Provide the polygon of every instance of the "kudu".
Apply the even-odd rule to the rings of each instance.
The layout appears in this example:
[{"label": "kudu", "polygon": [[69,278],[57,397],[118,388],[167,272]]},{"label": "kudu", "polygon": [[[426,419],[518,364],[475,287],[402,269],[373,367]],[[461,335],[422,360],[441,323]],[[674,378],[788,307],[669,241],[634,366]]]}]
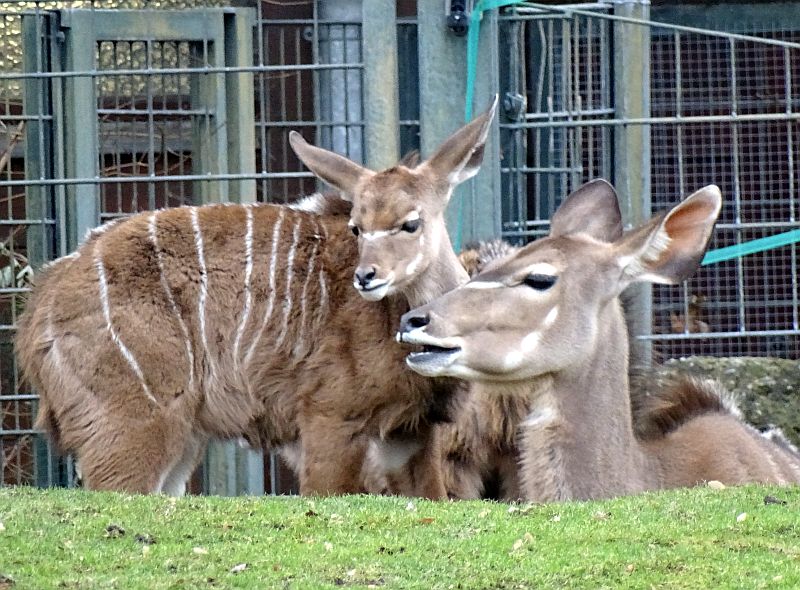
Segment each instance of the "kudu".
[{"label": "kudu", "polygon": [[530,411],[519,426],[521,496],[534,501],[601,498],[717,480],[727,484],[800,481],[800,456],[787,445],[773,442],[745,424],[723,402],[713,387],[697,382],[683,382],[661,393],[638,418],[650,422],[649,436],[637,438],[632,421],[628,379],[627,335],[618,297],[625,287],[635,281],[675,284],[691,276],[701,260],[722,203],[718,187],[704,187],[667,212],[623,234],[616,195],[610,185],[596,181],[571,194],[553,216],[550,234],[486,269],[469,283],[404,315],[398,339],[424,348],[407,356],[408,365],[423,376],[448,376],[473,381],[474,395],[525,399]]},{"label": "kudu", "polygon": [[401,314],[468,280],[453,251],[444,222],[444,211],[454,186],[477,173],[496,103],[488,111],[452,135],[430,158],[413,168],[401,165],[376,173],[331,152],[307,144],[296,132],[289,136],[294,150],[311,170],[352,202],[351,216],[318,214],[315,198],[293,208],[270,205],[208,205],[142,213],[94,230],[74,254],[57,260],[41,273],[20,322],[16,347],[23,372],[41,395],[37,422],[62,450],[75,453],[84,484],[89,488],[180,494],[209,439],[243,437],[254,446],[284,449],[298,472],[301,493],[343,493],[364,491],[362,470],[369,440],[379,440],[389,454],[402,452],[416,478],[412,492],[431,497],[444,496],[438,465],[428,450],[432,425],[448,417],[456,388],[452,380],[424,378],[408,370],[403,361],[408,349],[394,341]]}]

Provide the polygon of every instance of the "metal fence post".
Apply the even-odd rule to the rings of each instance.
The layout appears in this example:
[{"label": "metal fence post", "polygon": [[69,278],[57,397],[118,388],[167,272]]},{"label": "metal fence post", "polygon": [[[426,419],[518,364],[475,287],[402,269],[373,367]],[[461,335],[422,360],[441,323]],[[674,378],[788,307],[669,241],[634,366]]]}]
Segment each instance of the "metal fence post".
[{"label": "metal fence post", "polygon": [[394,0],[370,0],[362,3],[362,29],[364,74],[365,164],[376,171],[393,165],[400,159],[399,128],[398,52],[396,17],[396,8]]},{"label": "metal fence post", "polygon": [[[90,76],[67,77],[64,82],[64,135],[66,152],[65,173],[68,178],[94,178],[98,176],[98,137],[96,107],[95,80]],[[65,10],[61,12],[61,26],[64,36],[65,71],[92,71],[96,68],[95,57],[95,17],[91,12],[78,12]],[[100,220],[99,184],[77,184],[66,187],[67,249],[72,251],[80,244],[87,232],[98,225]]]},{"label": "metal fence post", "polygon": [[[616,21],[613,26],[614,48],[613,60],[615,108],[617,119],[650,117],[650,31],[648,26]],[[650,125],[622,125],[615,128],[614,146],[614,183],[618,192],[624,223],[628,226],[640,223],[651,214],[651,196]],[[642,284],[631,287],[628,314],[631,342],[632,364],[649,365],[652,359],[652,341],[636,339],[640,335],[652,334],[652,287]],[[614,15],[647,20],[650,12],[649,0],[615,0]]]},{"label": "metal fence post", "polygon": [[[417,5],[419,44],[420,110],[420,144],[423,157],[428,157],[445,138],[463,124],[462,115],[465,98],[466,60],[466,37],[455,36],[446,26],[446,14],[441,0],[419,0]],[[447,210],[447,222],[456,248],[470,240],[496,236],[500,234],[500,182],[498,149],[499,141],[498,123],[496,119],[488,140],[481,172],[465,187],[458,188]],[[496,13],[492,11],[484,14],[480,35],[480,50],[477,69],[474,112],[479,113],[488,107],[498,87],[497,35]]]},{"label": "metal fence post", "polygon": [[[255,172],[256,147],[255,138],[254,78],[252,73],[245,72],[225,75],[227,120],[228,166],[229,172],[248,174]],[[255,10],[251,8],[226,9],[224,16],[225,38],[225,65],[229,67],[249,67],[253,65],[253,28],[255,21]],[[256,179],[231,181],[229,189],[230,201],[243,203],[256,201]]]}]

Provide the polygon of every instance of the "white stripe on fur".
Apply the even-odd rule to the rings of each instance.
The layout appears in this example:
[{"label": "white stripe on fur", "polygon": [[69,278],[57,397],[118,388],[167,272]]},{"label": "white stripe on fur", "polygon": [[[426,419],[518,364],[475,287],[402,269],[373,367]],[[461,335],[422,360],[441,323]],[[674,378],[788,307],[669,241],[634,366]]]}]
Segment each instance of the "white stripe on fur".
[{"label": "white stripe on fur", "polygon": [[159,212],[153,212],[148,219],[148,232],[150,240],[156,253],[156,257],[160,275],[160,282],[171,308],[177,319],[184,337],[189,367],[188,381],[190,390],[194,390],[194,354],[188,328],[181,314],[165,276],[164,269],[163,252],[159,247],[157,235],[157,221],[156,217]]},{"label": "white stripe on fur", "polygon": [[242,337],[249,318],[252,303],[251,280],[253,264],[253,211],[251,206],[245,206],[246,214],[245,255],[245,300],[242,315],[237,331],[234,344],[234,366],[238,371],[239,363],[239,351]]},{"label": "white stripe on fur", "polygon": [[273,229],[270,258],[268,286],[269,296],[265,313],[263,317],[261,325],[252,342],[245,357],[245,367],[248,367],[254,353],[256,347],[271,317],[274,306],[275,298],[275,277],[278,253],[278,245],[286,208],[279,208],[279,212],[278,219]]},{"label": "white stripe on fur", "polygon": [[200,273],[200,291],[198,299],[198,314],[200,329],[200,333],[204,351],[213,378],[215,371],[215,362],[209,352],[206,328],[206,321],[205,314],[208,289],[208,276],[204,253],[204,246],[202,234],[199,222],[198,207],[191,207],[190,210],[191,219]]},{"label": "white stripe on fur", "polygon": [[159,404],[151,392],[144,379],[143,373],[138,363],[132,353],[121,340],[112,323],[107,281],[105,269],[100,255],[98,251],[99,247],[96,242],[93,252],[94,265],[98,274],[100,297],[107,329],[113,341],[118,348],[121,354],[139,380],[146,396],[156,405]]},{"label": "white stripe on fur", "polygon": [[292,285],[294,270],[294,259],[299,239],[302,222],[302,216],[295,223],[292,235],[292,241],[289,252],[287,257],[284,300],[283,311],[282,328],[276,341],[276,347],[280,347],[283,343],[287,335],[289,326],[289,316],[291,312],[293,304],[293,295]]}]

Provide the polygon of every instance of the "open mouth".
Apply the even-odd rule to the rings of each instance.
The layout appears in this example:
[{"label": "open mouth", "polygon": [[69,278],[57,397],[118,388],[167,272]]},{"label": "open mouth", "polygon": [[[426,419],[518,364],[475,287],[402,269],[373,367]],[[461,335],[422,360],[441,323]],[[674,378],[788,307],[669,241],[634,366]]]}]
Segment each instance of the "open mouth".
[{"label": "open mouth", "polygon": [[415,330],[411,332],[398,333],[398,340],[405,343],[418,345],[419,349],[407,355],[406,362],[409,367],[418,373],[429,376],[443,375],[460,354],[462,349],[454,339],[439,339],[428,335],[423,332]]}]

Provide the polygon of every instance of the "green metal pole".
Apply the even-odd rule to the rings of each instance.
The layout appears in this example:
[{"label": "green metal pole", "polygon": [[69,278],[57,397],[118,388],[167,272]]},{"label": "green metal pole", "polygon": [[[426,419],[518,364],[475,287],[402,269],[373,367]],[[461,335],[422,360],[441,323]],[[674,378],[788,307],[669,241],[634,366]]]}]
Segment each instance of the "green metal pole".
[{"label": "green metal pole", "polygon": [[[225,75],[227,121],[228,169],[230,173],[254,173],[256,169],[255,121],[254,104],[254,82],[252,73],[239,73]],[[225,65],[231,67],[248,67],[253,65],[253,28],[255,21],[255,10],[251,8],[228,8],[224,14],[225,36]],[[229,190],[229,199],[234,202],[244,203],[256,201],[256,179],[230,181]]]},{"label": "green metal pole", "polygon": [[362,22],[364,77],[364,101],[366,165],[375,170],[380,170],[394,165],[400,159],[398,69],[397,62],[398,51],[396,17],[396,8],[394,0],[370,0],[362,3]]},{"label": "green metal pole", "polygon": [[[440,143],[463,124],[461,109],[466,97],[466,37],[455,36],[446,26],[446,14],[441,0],[419,0],[417,5],[419,44],[420,107],[420,144],[423,157],[429,157]],[[456,250],[468,241],[498,235],[500,228],[499,164],[497,120],[495,120],[486,148],[483,167],[478,175],[455,192],[447,211],[447,222]],[[480,49],[476,74],[474,111],[477,115],[488,107],[494,94],[498,92],[497,71],[497,26],[495,13],[485,13],[480,33]]]},{"label": "green metal pole", "polygon": [[[628,23],[614,22],[613,27],[614,53],[613,58],[615,108],[617,119],[650,117],[650,31],[648,26]],[[649,125],[623,125],[615,128],[614,171],[614,183],[618,193],[625,226],[637,225],[649,217],[651,210],[651,146]],[[631,308],[628,314],[631,343],[631,365],[650,365],[652,358],[652,345],[650,341],[635,339],[639,335],[648,335],[652,333],[652,286],[643,284],[632,287],[630,293]],[[616,1],[614,8],[615,15],[647,20],[650,15],[649,1],[645,0]]]}]

